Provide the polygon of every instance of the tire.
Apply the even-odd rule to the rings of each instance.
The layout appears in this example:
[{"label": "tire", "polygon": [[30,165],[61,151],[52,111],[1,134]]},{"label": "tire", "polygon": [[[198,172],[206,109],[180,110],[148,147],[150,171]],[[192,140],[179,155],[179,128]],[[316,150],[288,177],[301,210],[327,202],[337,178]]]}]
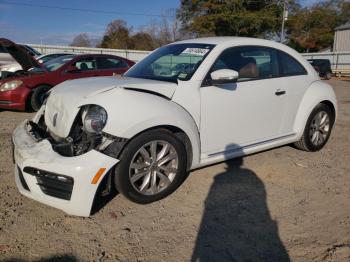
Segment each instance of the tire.
[{"label": "tire", "polygon": [[[328,140],[330,136],[334,122],[334,115],[331,109],[326,105],[321,103],[316,106],[311,113],[308,119],[304,130],[303,135],[299,141],[294,144],[297,148],[305,151],[312,152],[318,151],[324,147]],[[327,115],[323,123],[321,120],[319,124],[317,123],[320,116],[322,121],[324,115]],[[328,127],[326,126],[328,121]]]},{"label": "tire", "polygon": [[30,100],[30,103],[31,107],[34,111],[38,111],[45,100],[46,98],[45,94],[51,89],[51,86],[45,85],[38,85],[40,86],[36,87],[32,93]]},{"label": "tire", "polygon": [[327,72],[325,75],[325,79],[328,80],[330,80],[332,77],[332,73],[331,72]]},{"label": "tire", "polygon": [[[169,131],[165,129],[158,129],[143,133],[131,140],[121,154],[120,160],[115,169],[115,185],[118,191],[131,201],[142,204],[145,204],[160,200],[172,193],[180,186],[187,176],[187,156],[185,146],[182,142]],[[154,154],[156,161],[152,161],[152,147],[155,148]]]}]

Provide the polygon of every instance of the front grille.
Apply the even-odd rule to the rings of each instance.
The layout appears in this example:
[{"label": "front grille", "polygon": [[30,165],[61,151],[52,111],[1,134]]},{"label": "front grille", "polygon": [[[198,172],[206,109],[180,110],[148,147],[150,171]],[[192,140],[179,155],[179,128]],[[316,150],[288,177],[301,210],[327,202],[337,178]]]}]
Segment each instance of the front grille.
[{"label": "front grille", "polygon": [[71,198],[74,182],[73,178],[68,176],[57,174],[50,172],[38,169],[31,167],[25,167],[23,171],[27,173],[36,177],[37,183],[44,194],[54,197],[66,200],[70,200]]},{"label": "front grille", "polygon": [[30,191],[30,190],[25,180],[22,172],[20,168],[18,167],[17,166],[18,171],[18,175],[22,186],[25,190]]}]

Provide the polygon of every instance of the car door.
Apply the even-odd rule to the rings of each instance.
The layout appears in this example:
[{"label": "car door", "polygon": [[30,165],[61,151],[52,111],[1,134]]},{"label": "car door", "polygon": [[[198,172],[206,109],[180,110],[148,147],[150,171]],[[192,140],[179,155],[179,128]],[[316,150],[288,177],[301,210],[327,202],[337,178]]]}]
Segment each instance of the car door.
[{"label": "car door", "polygon": [[286,111],[282,123],[281,132],[285,134],[292,133],[294,132],[293,128],[294,126],[295,118],[301,101],[307,89],[311,84],[314,80],[314,77],[310,77],[307,72],[303,65],[294,58],[288,54],[282,51],[277,50],[280,67],[280,81],[285,83],[285,89],[287,100]]},{"label": "car door", "polygon": [[[255,144],[277,138],[281,135],[281,126],[283,117],[286,109],[285,82],[278,80],[279,68],[276,50],[263,47],[249,46],[226,49],[221,54],[213,65],[202,85],[200,90],[201,94],[201,122],[200,126],[202,153],[205,155],[215,155],[231,149],[227,147],[234,144],[237,147],[245,147],[255,145]],[[210,73],[219,69],[230,69],[239,72],[239,77],[236,83],[219,85],[212,85],[210,75]]]},{"label": "car door", "polygon": [[72,61],[72,62],[68,67],[68,68],[65,72],[65,78],[70,79],[76,79],[80,78],[97,76],[98,75],[95,58],[92,56],[86,56],[88,57],[83,56],[85,57]]},{"label": "car door", "polygon": [[127,63],[123,60],[116,57],[100,56],[96,57],[97,67],[97,71],[99,76],[103,76],[120,75],[127,71],[129,67]]}]

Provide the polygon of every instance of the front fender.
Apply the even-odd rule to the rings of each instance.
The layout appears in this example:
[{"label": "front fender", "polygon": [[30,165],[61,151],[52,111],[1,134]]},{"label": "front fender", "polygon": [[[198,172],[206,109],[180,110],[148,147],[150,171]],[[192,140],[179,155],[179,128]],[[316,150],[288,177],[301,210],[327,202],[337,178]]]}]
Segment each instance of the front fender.
[{"label": "front fender", "polygon": [[320,103],[326,101],[330,102],[334,106],[335,114],[335,118],[337,115],[337,102],[335,94],[333,88],[328,84],[322,81],[315,81],[309,86],[304,95],[299,106],[295,120],[293,129],[297,135],[299,140],[303,134],[308,118],[315,107]]},{"label": "front fender", "polygon": [[93,96],[84,100],[84,104],[94,104],[99,105],[106,109],[108,116],[107,123],[103,131],[112,135],[129,139],[142,132],[148,129],[159,126],[172,126],[180,129],[185,132],[191,142],[193,158],[192,161],[192,167],[199,165],[200,149],[200,141],[198,128],[190,114],[180,106],[174,102],[166,99],[157,95],[147,93],[138,91],[128,90],[119,88]]}]

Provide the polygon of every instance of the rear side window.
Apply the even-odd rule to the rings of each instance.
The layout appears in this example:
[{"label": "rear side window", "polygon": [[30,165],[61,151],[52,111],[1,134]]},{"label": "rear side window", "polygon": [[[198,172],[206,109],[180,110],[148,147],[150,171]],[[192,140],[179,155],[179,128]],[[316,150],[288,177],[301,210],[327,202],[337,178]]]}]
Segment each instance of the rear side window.
[{"label": "rear side window", "polygon": [[96,59],[98,68],[101,69],[113,69],[126,68],[128,67],[127,63],[120,59],[107,57],[97,57]]},{"label": "rear side window", "polygon": [[304,67],[295,59],[289,55],[283,52],[279,51],[279,58],[280,66],[281,76],[287,76],[302,75],[306,75],[307,73]]}]

